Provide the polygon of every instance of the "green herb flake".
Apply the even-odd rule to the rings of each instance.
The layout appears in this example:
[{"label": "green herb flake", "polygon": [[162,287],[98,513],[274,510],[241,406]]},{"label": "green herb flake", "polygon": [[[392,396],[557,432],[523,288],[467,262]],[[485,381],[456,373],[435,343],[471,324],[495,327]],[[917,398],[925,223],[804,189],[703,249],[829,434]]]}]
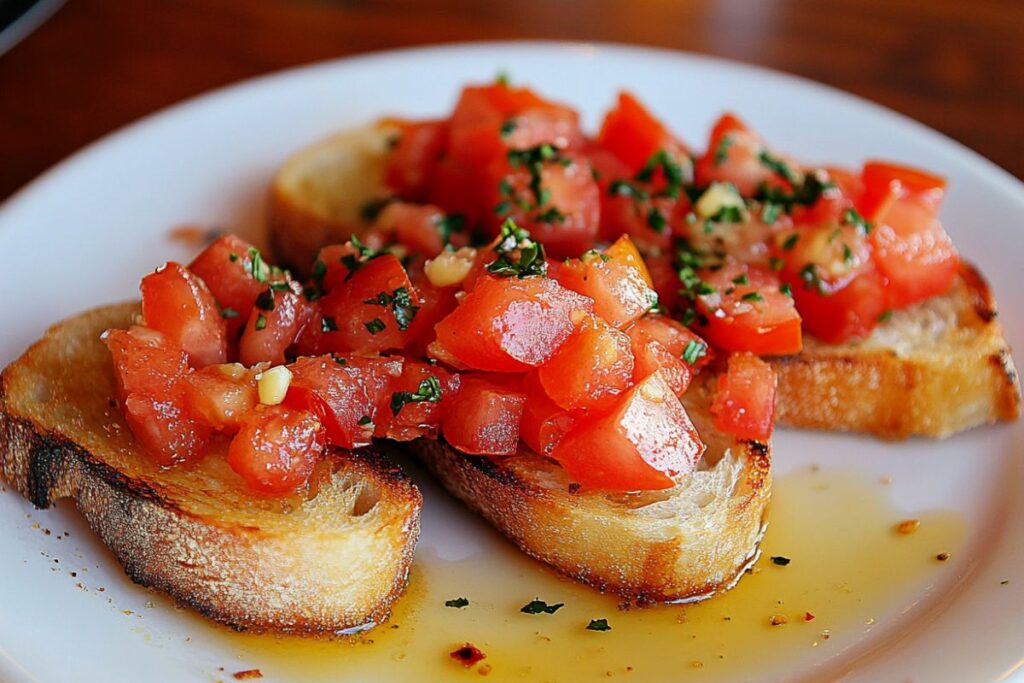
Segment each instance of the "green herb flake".
[{"label": "green herb flake", "polygon": [[372,419],[368,415],[364,415],[356,422],[360,426],[368,426],[373,424]]},{"label": "green herb flake", "polygon": [[323,281],[327,273],[327,267],[325,262],[319,258],[313,263],[312,272],[312,277],[319,287],[322,287]]},{"label": "green herb flake", "polygon": [[221,317],[225,319],[231,319],[239,317],[239,312],[232,308],[228,307],[220,309]]},{"label": "green herb flake", "polygon": [[727,134],[722,137],[715,149],[713,157],[713,163],[715,166],[719,166],[727,161],[729,148],[734,144],[734,140],[732,136]]},{"label": "green herb flake", "polygon": [[765,202],[763,206],[761,216],[764,223],[768,225],[773,225],[779,218],[783,211],[783,206],[780,204],[772,202]]},{"label": "green herb flake", "polygon": [[759,292],[753,291],[742,295],[741,298],[742,301],[751,301],[760,302],[765,301],[763,297]]},{"label": "green herb flake", "polygon": [[254,328],[256,331],[260,331],[266,328],[267,324],[267,318],[262,314],[258,314],[254,324]]},{"label": "green herb flake", "polygon": [[792,289],[789,283],[784,283],[780,286],[779,291],[783,294],[793,299]]},{"label": "green herb flake", "polygon": [[657,233],[660,234],[664,233],[668,225],[667,221],[663,213],[656,207],[652,206],[649,210],[647,216],[647,223],[649,227]]},{"label": "green herb flake", "polygon": [[603,632],[612,630],[606,618],[602,618],[600,619],[592,619],[586,627],[586,630]]},{"label": "green herb flake", "polygon": [[732,280],[733,284],[740,285],[744,285],[749,284],[749,279],[747,274],[743,273]]},{"label": "green herb flake", "polygon": [[854,208],[847,208],[842,215],[842,221],[844,224],[854,226],[865,236],[869,234],[875,225],[869,222]]},{"label": "green herb flake", "polygon": [[696,364],[699,360],[707,355],[708,349],[707,344],[701,340],[691,339],[687,344],[682,353],[682,358],[687,364],[692,365]]},{"label": "green herb flake", "polygon": [[771,257],[769,261],[769,265],[771,270],[775,271],[779,271],[784,267],[784,262],[781,258],[775,257]]},{"label": "green herb flake", "polygon": [[370,305],[378,305],[386,308],[390,306],[399,330],[404,331],[408,329],[415,317],[420,307],[414,304],[407,288],[399,287],[390,293],[382,291],[378,293],[376,297],[365,300],[363,303]]},{"label": "green herb flake", "polygon": [[268,289],[261,292],[257,297],[255,301],[255,306],[261,310],[266,311],[270,311],[274,310],[275,304],[273,293],[271,289]]},{"label": "green herb flake", "polygon": [[259,282],[263,283],[267,282],[269,266],[263,259],[259,250],[253,246],[248,249],[249,262],[249,271],[252,277]]},{"label": "green herb flake", "polygon": [[780,566],[786,566],[791,563],[791,559],[787,557],[783,556],[771,556],[770,561],[774,564]]},{"label": "green herb flake", "polygon": [[892,319],[893,315],[893,310],[890,309],[883,312],[877,317],[877,321],[880,323],[886,322]]},{"label": "green herb flake", "polygon": [[783,243],[781,248],[785,251],[791,251],[795,246],[799,239],[799,233],[794,232],[794,233],[787,237]]},{"label": "green herb flake", "polygon": [[464,597],[459,597],[459,598],[447,600],[444,603],[446,607],[455,608],[463,608],[469,605],[469,600]]},{"label": "green herb flake", "polygon": [[337,331],[338,327],[335,318],[328,316],[323,316],[321,320],[321,324],[322,332],[326,334],[327,333]]},{"label": "green herb flake", "polygon": [[393,393],[390,404],[393,415],[397,416],[403,407],[407,404],[425,402],[438,403],[442,400],[443,391],[439,381],[436,376],[431,375],[420,382],[416,392],[401,391]]},{"label": "green herb flake", "polygon": [[787,163],[772,154],[766,150],[762,150],[758,156],[760,163],[774,173],[780,176],[789,182],[795,185],[800,183],[801,178]]},{"label": "green herb flake", "polygon": [[229,253],[229,258],[230,262],[237,262],[240,258],[238,254],[234,253]]},{"label": "green herb flake", "polygon": [[535,599],[524,605],[520,610],[520,612],[528,614],[553,614],[563,607],[564,603],[549,604],[539,599]]},{"label": "green herb flake", "polygon": [[508,72],[503,69],[496,74],[495,79],[495,84],[505,87],[508,87],[510,84],[510,78]]},{"label": "green herb flake", "polygon": [[505,220],[501,227],[500,239],[494,250],[499,257],[485,267],[488,272],[501,276],[514,276],[521,279],[530,276],[547,274],[547,264],[544,250],[541,244],[531,239],[528,231],[518,227],[514,220],[510,218]]},{"label": "green herb flake", "polygon": [[378,318],[373,319],[364,323],[365,328],[372,334],[375,335],[384,330],[386,327],[385,323]]},{"label": "green herb flake", "polygon": [[517,123],[515,118],[509,118],[502,122],[499,130],[502,137],[506,137],[510,135],[515,130]]}]

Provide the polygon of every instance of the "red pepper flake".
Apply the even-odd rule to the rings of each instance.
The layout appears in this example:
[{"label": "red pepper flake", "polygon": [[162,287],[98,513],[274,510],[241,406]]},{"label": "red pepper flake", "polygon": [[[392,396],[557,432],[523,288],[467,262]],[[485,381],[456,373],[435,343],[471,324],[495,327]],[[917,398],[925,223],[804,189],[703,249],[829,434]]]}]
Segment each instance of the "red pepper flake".
[{"label": "red pepper flake", "polygon": [[808,611],[809,612],[805,612],[804,619],[804,620],[808,622],[813,620],[815,619],[815,615],[814,615]]},{"label": "red pepper flake", "polygon": [[238,680],[250,680],[263,678],[263,675],[260,669],[251,669],[234,673],[233,677]]},{"label": "red pepper flake", "polygon": [[470,643],[467,643],[450,653],[451,658],[468,668],[473,666],[486,657],[486,654]]},{"label": "red pepper flake", "polygon": [[486,676],[490,674],[492,670],[492,666],[489,664],[482,664],[477,670],[481,676]]}]

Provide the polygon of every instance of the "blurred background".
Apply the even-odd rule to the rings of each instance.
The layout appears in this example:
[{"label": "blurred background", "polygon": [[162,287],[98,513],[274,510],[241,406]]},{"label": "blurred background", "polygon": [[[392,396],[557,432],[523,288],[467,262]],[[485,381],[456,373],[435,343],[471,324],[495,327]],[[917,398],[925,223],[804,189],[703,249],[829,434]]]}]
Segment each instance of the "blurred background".
[{"label": "blurred background", "polygon": [[389,48],[453,41],[536,38],[626,42],[697,52],[766,66],[806,77],[861,95],[930,125],[981,153],[1018,177],[1024,176],[1024,0],[503,0],[145,0],[0,0],[0,68],[0,201],[60,159],[119,126],[192,95],[257,74],[319,60]]}]

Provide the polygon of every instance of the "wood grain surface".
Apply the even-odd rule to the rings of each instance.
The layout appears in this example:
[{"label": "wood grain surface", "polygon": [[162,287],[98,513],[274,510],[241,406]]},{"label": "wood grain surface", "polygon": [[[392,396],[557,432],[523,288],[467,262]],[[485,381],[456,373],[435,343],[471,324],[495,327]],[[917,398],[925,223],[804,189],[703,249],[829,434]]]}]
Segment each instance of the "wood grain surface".
[{"label": "wood grain surface", "polygon": [[905,113],[963,142],[1022,179],[1024,172],[1024,0],[524,0],[489,2],[478,0],[71,0],[47,23],[0,58],[0,200],[68,154],[124,124],[187,97],[256,74],[318,60],[388,48],[451,41],[530,38],[615,41],[659,46],[710,54],[771,67],[834,85]]}]

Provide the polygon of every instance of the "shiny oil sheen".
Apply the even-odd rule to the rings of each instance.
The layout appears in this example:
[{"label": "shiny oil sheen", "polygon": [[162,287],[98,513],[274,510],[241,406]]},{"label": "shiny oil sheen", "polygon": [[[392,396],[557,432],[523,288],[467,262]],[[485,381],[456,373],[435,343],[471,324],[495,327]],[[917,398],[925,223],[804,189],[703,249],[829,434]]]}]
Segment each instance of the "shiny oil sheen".
[{"label": "shiny oil sheen", "polygon": [[[331,640],[239,635],[203,623],[194,639],[211,639],[235,656],[220,674],[230,681],[232,672],[258,668],[268,680],[417,680],[564,681],[619,679],[636,681],[695,680],[754,680],[827,664],[819,675],[834,676],[836,666],[866,654],[865,634],[873,630],[898,632],[900,616],[955,579],[956,552],[963,547],[967,528],[961,517],[944,511],[899,511],[889,502],[886,482],[853,472],[829,472],[812,468],[782,477],[776,483],[769,528],[762,545],[763,556],[733,590],[698,604],[621,609],[617,600],[557,575],[502,541],[493,552],[448,561],[425,549],[418,552],[407,595],[400,600],[390,621],[368,633]],[[464,667],[449,654],[469,642],[487,656],[472,667]],[[524,615],[519,609],[534,598],[565,605],[553,614]],[[921,520],[915,533],[901,535],[895,527],[907,518]],[[586,630],[591,620],[604,618],[612,630],[601,632]],[[470,600],[465,608],[446,607],[444,601],[461,597]]]}]

